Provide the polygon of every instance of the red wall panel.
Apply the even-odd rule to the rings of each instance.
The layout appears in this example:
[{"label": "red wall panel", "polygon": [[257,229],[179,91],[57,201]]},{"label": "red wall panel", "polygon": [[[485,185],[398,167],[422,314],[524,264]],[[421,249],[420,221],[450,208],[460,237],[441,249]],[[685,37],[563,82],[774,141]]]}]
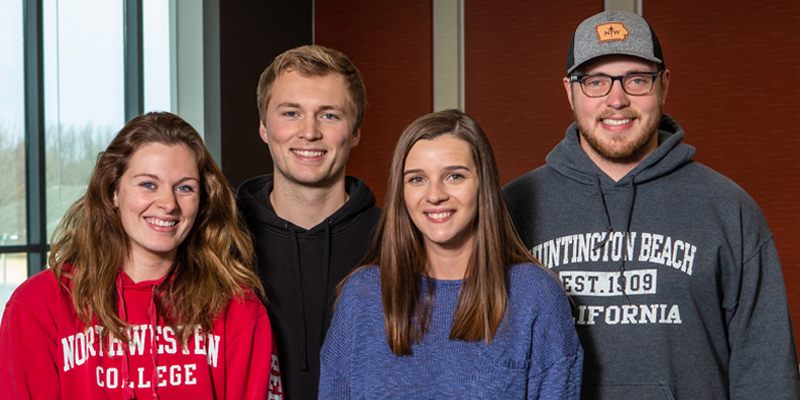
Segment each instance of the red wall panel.
[{"label": "red wall panel", "polygon": [[465,2],[465,111],[479,123],[489,137],[498,160],[501,182],[503,184],[545,163],[545,157],[556,144],[564,138],[566,129],[573,120],[562,81],[565,75],[568,46],[574,29],[582,19],[602,10],[602,1],[537,2],[469,0]]},{"label": "red wall panel", "polygon": [[362,129],[362,137],[359,145],[351,152],[347,167],[347,173],[363,179],[375,192],[379,205],[383,205],[392,153],[397,140],[405,127],[415,119],[432,111],[432,6],[430,1],[411,0],[400,3],[360,0],[347,2],[327,0],[316,0],[315,5],[315,43],[340,50],[348,56],[360,70],[365,81],[368,104]]},{"label": "red wall panel", "polygon": [[749,1],[734,1],[711,4],[687,0],[648,3],[643,13],[659,36],[668,68],[672,71],[671,88],[664,111],[682,124],[687,134],[685,141],[697,148],[696,159],[732,179],[745,189],[760,205],[774,234],[783,269],[796,340],[800,344],[800,237],[800,162],[800,136],[797,131],[800,126],[800,107],[796,101],[800,91],[800,80],[796,78],[800,68],[800,2],[785,0],[757,4]]}]

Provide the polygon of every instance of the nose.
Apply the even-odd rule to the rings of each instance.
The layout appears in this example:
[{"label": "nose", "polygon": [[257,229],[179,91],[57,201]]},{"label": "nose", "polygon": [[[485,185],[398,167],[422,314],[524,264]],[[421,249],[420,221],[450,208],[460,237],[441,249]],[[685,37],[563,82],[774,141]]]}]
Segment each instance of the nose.
[{"label": "nose", "polygon": [[427,197],[427,201],[432,204],[437,204],[447,200],[449,197],[443,182],[432,182],[428,188]]},{"label": "nose", "polygon": [[612,82],[612,86],[610,91],[607,95],[605,99],[608,106],[615,109],[621,109],[626,107],[630,104],[630,100],[627,94],[623,89],[621,81],[616,80]]},{"label": "nose", "polygon": [[302,120],[299,127],[298,136],[306,140],[311,141],[319,140],[322,136],[317,119],[312,116],[308,116]]},{"label": "nose", "polygon": [[157,199],[156,205],[165,212],[169,214],[173,212],[177,207],[177,202],[175,193],[171,190],[163,190]]}]

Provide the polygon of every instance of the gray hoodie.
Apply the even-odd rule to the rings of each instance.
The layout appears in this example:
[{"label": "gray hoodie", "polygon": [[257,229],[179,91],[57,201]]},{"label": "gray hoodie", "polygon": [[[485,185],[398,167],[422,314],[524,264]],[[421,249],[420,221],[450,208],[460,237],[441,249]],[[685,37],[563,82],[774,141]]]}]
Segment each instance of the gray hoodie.
[{"label": "gray hoodie", "polygon": [[729,179],[691,159],[696,149],[681,142],[685,134],[677,122],[664,114],[659,127],[659,148],[616,183],[594,164],[580,146],[576,123],[568,128],[565,139],[547,156],[547,164],[514,180],[503,189],[519,235],[537,259],[557,273],[574,303],[575,325],[585,351],[582,399],[715,399],[736,398],[800,399],[797,357],[781,268],[773,238],[760,208],[746,192]]}]

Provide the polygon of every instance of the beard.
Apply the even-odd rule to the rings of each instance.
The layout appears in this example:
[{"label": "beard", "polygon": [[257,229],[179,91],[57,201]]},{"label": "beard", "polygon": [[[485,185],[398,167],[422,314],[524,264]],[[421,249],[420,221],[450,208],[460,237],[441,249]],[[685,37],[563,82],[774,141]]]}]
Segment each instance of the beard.
[{"label": "beard", "polygon": [[[602,142],[602,138],[592,132],[594,131],[582,121],[578,117],[573,110],[573,116],[577,124],[580,135],[594,151],[605,159],[614,163],[625,164],[638,162],[645,158],[649,150],[647,145],[658,132],[658,128],[662,114],[662,107],[659,106],[657,113],[653,119],[638,132],[629,134],[635,136],[623,148],[617,148],[606,145]],[[620,139],[613,139],[614,142],[629,141],[628,137]],[[628,118],[637,118],[637,120],[641,120],[638,115],[624,115]]]}]

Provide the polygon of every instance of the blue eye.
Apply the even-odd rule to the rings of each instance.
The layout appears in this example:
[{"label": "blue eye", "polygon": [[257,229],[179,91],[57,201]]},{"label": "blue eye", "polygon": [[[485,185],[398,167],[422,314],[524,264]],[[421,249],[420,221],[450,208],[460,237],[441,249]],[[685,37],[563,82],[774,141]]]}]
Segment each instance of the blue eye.
[{"label": "blue eye", "polygon": [[143,181],[138,185],[147,189],[155,189],[156,187],[157,186],[153,183],[148,181]]},{"label": "blue eye", "polygon": [[300,115],[297,112],[293,111],[288,111],[282,114],[285,116],[290,117],[296,117]]},{"label": "blue eye", "polygon": [[181,185],[183,186],[179,186],[176,190],[179,192],[191,193],[195,191],[196,190],[192,187],[187,185]]},{"label": "blue eye", "polygon": [[335,114],[329,113],[325,113],[327,114],[323,114],[322,117],[323,119],[330,120],[339,119],[339,117]]}]

